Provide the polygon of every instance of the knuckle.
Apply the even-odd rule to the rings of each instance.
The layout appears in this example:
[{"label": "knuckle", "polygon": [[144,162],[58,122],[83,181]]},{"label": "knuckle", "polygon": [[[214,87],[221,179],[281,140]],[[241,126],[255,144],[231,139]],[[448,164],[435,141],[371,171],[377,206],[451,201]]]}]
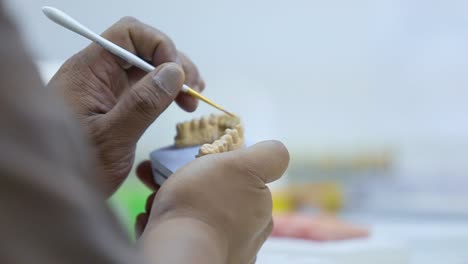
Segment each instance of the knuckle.
[{"label": "knuckle", "polygon": [[161,101],[160,96],[156,92],[152,92],[152,89],[149,87],[141,87],[141,90],[132,94],[132,98],[131,98],[134,103],[137,112],[141,114],[145,119],[151,119],[155,118],[154,113],[159,109],[160,101]]},{"label": "knuckle", "polygon": [[260,241],[258,241],[262,244],[266,241],[272,232],[274,227],[274,223],[272,218],[270,215],[270,219],[268,223],[262,231],[259,238]]},{"label": "knuckle", "polygon": [[234,165],[240,174],[244,175],[247,177],[254,179],[263,179],[261,172],[261,170],[258,165],[256,161],[249,158],[245,156],[237,156],[234,161],[235,162],[229,163],[230,166]]},{"label": "knuckle", "polygon": [[106,30],[105,34],[112,35],[114,39],[115,38],[118,37],[122,38],[126,37],[128,33],[131,29],[132,28],[136,26],[140,23],[136,18],[130,16],[126,16],[121,18],[115,23],[107,30]]},{"label": "knuckle", "polygon": [[134,17],[130,16],[125,16],[121,18],[117,23],[118,24],[127,25],[136,24],[134,23],[139,23],[139,20]]},{"label": "knuckle", "polygon": [[265,229],[265,232],[268,237],[271,233],[272,233],[274,225],[273,219],[271,217],[270,220]]},{"label": "knuckle", "polygon": [[204,91],[206,87],[206,84],[204,80],[202,78],[199,83],[199,85],[200,91]]},{"label": "knuckle", "polygon": [[174,52],[176,52],[176,48],[175,44],[171,38],[167,35],[163,33],[161,33],[160,38],[160,42],[164,43],[165,44],[168,46],[173,48]]}]

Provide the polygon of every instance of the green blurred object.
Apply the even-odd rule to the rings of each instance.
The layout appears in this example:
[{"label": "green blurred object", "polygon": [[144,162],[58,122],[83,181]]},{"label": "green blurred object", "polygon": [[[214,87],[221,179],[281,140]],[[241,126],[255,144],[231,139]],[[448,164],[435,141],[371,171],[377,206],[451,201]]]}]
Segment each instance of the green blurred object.
[{"label": "green blurred object", "polygon": [[112,196],[110,200],[110,204],[118,216],[128,233],[131,238],[135,239],[134,225],[135,221],[137,215],[145,211],[145,205],[147,197],[151,194],[151,190],[150,190],[139,181],[136,179],[135,175],[130,175],[130,176],[116,193]]}]

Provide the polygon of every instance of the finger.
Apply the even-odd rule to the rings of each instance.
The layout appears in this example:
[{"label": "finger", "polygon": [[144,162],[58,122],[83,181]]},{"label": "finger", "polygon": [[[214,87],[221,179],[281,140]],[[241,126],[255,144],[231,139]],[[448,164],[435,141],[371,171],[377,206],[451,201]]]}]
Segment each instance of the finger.
[{"label": "finger", "polygon": [[146,202],[145,209],[146,213],[150,214],[153,205],[156,194],[156,192],[153,193],[148,197]]},{"label": "finger", "polygon": [[136,238],[139,238],[143,232],[148,222],[149,216],[147,213],[142,213],[137,216],[135,224],[135,232]]},{"label": "finger", "polygon": [[288,167],[290,157],[287,148],[280,141],[265,141],[248,148],[226,153],[229,154],[230,158],[234,158],[234,163],[239,167],[245,169],[248,174],[259,177],[265,183],[270,183],[280,178]]},{"label": "finger", "polygon": [[192,88],[195,89],[200,92],[203,91],[204,87],[201,87],[201,82],[202,80],[198,69],[196,66],[188,56],[181,52],[179,52],[179,58],[185,74],[185,84],[186,84]]},{"label": "finger", "polygon": [[158,190],[160,186],[156,183],[153,177],[152,170],[151,161],[147,160],[138,165],[136,172],[137,177],[149,188],[154,191]]},{"label": "finger", "polygon": [[[102,36],[112,42],[151,63],[156,67],[166,62],[176,62],[178,55],[177,50],[172,40],[166,34],[139,21],[131,17],[127,17],[121,19],[104,32]],[[93,43],[79,53],[81,61],[85,63],[100,80],[105,82],[118,97],[130,86],[128,85],[120,85],[128,81],[130,85],[137,80],[136,77],[146,73],[141,70],[135,68],[124,60],[112,54],[97,44]],[[126,74],[125,70],[134,69],[130,74],[128,79],[120,77]]]},{"label": "finger", "polygon": [[199,86],[200,88],[200,92],[203,92],[205,90],[206,86],[206,84],[203,78],[204,77],[200,77],[200,82]]},{"label": "finger", "polygon": [[160,66],[154,71],[148,74],[128,91],[111,111],[107,115],[106,120],[109,125],[113,127],[116,134],[114,138],[122,139],[122,141],[129,140],[135,143],[140,138],[143,133],[160,114],[168,107],[178,94],[182,86],[184,79],[184,74],[182,69],[176,63],[167,63]]},{"label": "finger", "polygon": [[[158,66],[163,63],[170,62],[176,62],[178,54],[174,43],[167,35],[162,32],[131,17],[124,17],[113,25],[102,34],[103,37],[125,49],[137,55],[143,59],[152,62],[153,66]],[[109,53],[97,44],[93,44],[89,46],[87,54],[92,57],[95,56],[101,56]],[[114,55],[115,60],[122,68],[127,69],[131,66],[128,63]]]},{"label": "finger", "polygon": [[[193,89],[199,92],[203,91],[205,87],[205,84],[196,66],[186,55],[179,51],[179,59],[182,65],[185,75],[185,84],[186,84]],[[180,93],[176,100],[177,104],[183,109],[189,112],[193,112],[197,108],[198,104],[198,100],[195,98],[185,93]]]},{"label": "finger", "polygon": [[199,103],[197,99],[192,96],[187,94],[188,93],[180,93],[177,97],[175,101],[179,107],[188,112],[194,112],[197,108]]}]

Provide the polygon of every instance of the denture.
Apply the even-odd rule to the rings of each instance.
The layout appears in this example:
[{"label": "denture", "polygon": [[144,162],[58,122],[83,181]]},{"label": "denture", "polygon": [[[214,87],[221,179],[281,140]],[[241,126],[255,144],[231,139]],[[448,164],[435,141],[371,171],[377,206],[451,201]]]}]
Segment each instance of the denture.
[{"label": "denture", "polygon": [[180,148],[201,145],[197,157],[203,156],[211,154],[220,153],[235,150],[241,148],[244,144],[243,127],[239,118],[226,115],[218,115],[210,114],[212,115],[177,124],[176,128],[177,132],[175,139],[175,147]]}]

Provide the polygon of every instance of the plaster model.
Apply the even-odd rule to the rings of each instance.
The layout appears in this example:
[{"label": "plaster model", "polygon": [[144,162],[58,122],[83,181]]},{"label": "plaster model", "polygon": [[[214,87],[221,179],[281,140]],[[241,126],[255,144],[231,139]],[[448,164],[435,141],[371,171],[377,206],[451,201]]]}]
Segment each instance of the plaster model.
[{"label": "plaster model", "polygon": [[217,153],[225,152],[237,149],[243,146],[244,144],[243,128],[239,118],[226,115],[216,115],[212,114],[212,115],[177,124],[177,134],[175,138],[175,146],[178,148],[182,148],[192,146],[202,145],[199,150],[197,157]]}]

